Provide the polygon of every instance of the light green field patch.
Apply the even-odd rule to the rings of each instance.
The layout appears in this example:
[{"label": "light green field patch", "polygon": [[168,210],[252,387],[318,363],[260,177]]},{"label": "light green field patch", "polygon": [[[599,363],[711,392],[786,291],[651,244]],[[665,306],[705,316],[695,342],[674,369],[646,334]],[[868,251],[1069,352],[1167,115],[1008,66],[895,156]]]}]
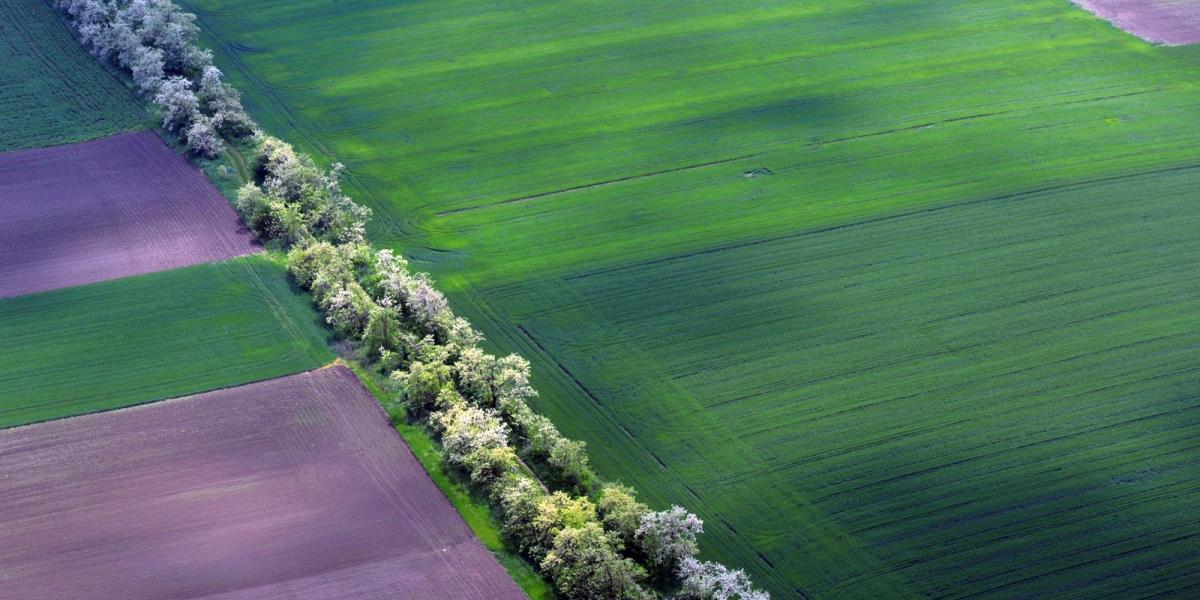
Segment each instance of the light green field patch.
[{"label": "light green field patch", "polygon": [[1183,427],[1196,404],[1195,290],[1197,123],[1200,112],[1200,48],[1154,48],[1061,1],[592,1],[250,3],[243,0],[190,0],[256,119],[297,145],[348,165],[348,190],[376,209],[372,239],[408,254],[449,290],[456,307],[486,331],[498,351],[520,350],[533,360],[541,405],[566,433],[586,439],[602,475],[636,484],[657,508],[675,502],[696,508],[707,524],[705,555],[750,569],[778,598],[905,595],[1060,596],[1183,594],[1200,584],[1179,557],[1195,556],[1198,532],[1178,516],[1199,488]]},{"label": "light green field patch", "polygon": [[46,2],[39,0],[0,0],[0,143],[0,151],[78,142],[145,127],[146,112],[130,92],[83,50],[60,22]]},{"label": "light green field patch", "polygon": [[0,428],[111,409],[296,373],[318,367],[332,359],[320,318],[303,292],[293,289],[282,266],[260,255],[73,288],[0,300],[0,416]]}]

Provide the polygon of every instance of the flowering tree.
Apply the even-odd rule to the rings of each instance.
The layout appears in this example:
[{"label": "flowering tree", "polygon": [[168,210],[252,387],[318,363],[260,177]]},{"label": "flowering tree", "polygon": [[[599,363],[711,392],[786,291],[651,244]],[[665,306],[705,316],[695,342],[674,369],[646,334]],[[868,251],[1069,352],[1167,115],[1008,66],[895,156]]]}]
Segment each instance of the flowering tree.
[{"label": "flowering tree", "polygon": [[184,132],[199,115],[199,101],[192,89],[192,83],[184,77],[172,76],[162,81],[154,100],[163,108],[162,121],[163,127],[169,131],[176,132]]},{"label": "flowering tree", "polygon": [[694,557],[699,551],[696,538],[703,531],[703,521],[680,506],[673,506],[667,510],[645,514],[634,536],[652,565],[660,574],[673,575],[685,559]]},{"label": "flowering tree", "polygon": [[767,592],[755,590],[747,574],[742,569],[732,570],[721,564],[707,561],[702,562],[690,556],[679,565],[678,576],[682,583],[678,598],[682,600],[769,600],[770,596]]}]

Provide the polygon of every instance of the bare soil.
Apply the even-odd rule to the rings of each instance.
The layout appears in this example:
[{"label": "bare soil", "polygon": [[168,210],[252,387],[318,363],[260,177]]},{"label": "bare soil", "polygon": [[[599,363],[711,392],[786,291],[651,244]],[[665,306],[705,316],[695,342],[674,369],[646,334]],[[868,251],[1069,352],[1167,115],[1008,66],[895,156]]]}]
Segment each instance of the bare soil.
[{"label": "bare soil", "polygon": [[201,172],[148,131],[114,136],[89,142],[0,154],[0,208],[5,216],[0,221],[0,297],[14,296],[224,259],[256,251],[258,247],[229,204]]},{"label": "bare soil", "polygon": [[1185,0],[1072,0],[1076,4],[1131,34],[1153,43],[1168,45],[1186,45],[1200,43],[1200,2]]},{"label": "bare soil", "polygon": [[347,368],[337,367],[138,407],[0,431],[0,589],[0,598],[28,600],[75,598],[126,600],[204,599],[213,600],[324,600],[374,598],[439,599],[516,599],[525,597],[494,558],[476,539],[388,423],[380,407]]}]

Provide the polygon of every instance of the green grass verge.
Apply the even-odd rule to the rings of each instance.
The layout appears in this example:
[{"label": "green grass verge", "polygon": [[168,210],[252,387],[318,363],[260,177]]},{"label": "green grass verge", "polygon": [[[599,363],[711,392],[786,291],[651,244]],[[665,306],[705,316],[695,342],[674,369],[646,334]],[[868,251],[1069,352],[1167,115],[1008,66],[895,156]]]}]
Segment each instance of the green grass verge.
[{"label": "green grass verge", "polygon": [[322,323],[305,293],[293,288],[281,263],[264,255],[257,255],[67,289],[0,300],[0,391],[0,428],[106,410],[281,376],[315,368],[333,359]]},{"label": "green grass verge", "polygon": [[37,147],[84,141],[121,132],[145,128],[148,115],[134,95],[84,51],[44,0],[0,0],[0,108],[0,151]]},{"label": "green grass verge", "polygon": [[[477,497],[468,490],[459,479],[447,471],[439,446],[422,426],[407,423],[403,414],[394,414],[395,427],[431,478],[456,509],[470,528],[485,546],[505,568],[513,579],[532,600],[552,600],[558,597],[549,584],[536,572],[531,564],[504,543],[500,526],[485,500]],[[386,397],[376,377],[354,362],[347,363],[365,386],[382,403],[386,403]]]},{"label": "green grass verge", "polygon": [[488,334],[496,350],[517,350],[533,359],[540,404],[565,433],[587,440],[601,476],[635,484],[656,508],[677,501],[706,519],[705,556],[748,568],[777,598],[976,594],[984,597],[1190,594],[1200,583],[1182,561],[1196,554],[1199,533],[1180,507],[1200,499],[1193,466],[1200,456],[1181,439],[1195,418],[1196,304],[1195,175],[1200,48],[1153,48],[1064,1],[913,0],[824,2],[644,1],[327,3],[311,0],[265,6],[243,0],[184,0],[198,11],[223,67],[266,129],[349,169],[348,190],[377,210],[371,238],[404,251],[448,289],[455,306]]}]

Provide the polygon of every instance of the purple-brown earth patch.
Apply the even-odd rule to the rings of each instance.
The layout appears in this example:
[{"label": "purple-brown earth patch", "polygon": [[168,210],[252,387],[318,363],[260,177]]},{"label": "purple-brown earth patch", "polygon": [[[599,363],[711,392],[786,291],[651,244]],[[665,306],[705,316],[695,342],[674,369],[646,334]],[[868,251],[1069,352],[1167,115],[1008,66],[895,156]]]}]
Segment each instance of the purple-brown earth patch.
[{"label": "purple-brown earth patch", "polygon": [[517,599],[525,596],[467,527],[390,426],[381,408],[347,368],[333,367],[279,379],[111,412],[0,431],[0,586],[0,598],[28,600],[75,598],[126,600],[204,599],[209,600],[324,600],[372,598],[441,599]]},{"label": "purple-brown earth patch", "polygon": [[1153,43],[1168,45],[1184,45],[1200,43],[1200,1],[1194,0],[1071,0],[1076,4],[1131,34]]},{"label": "purple-brown earth patch", "polygon": [[81,143],[0,154],[0,269],[0,297],[14,296],[229,258],[258,250],[252,238],[226,200],[200,171],[170,149],[154,133],[140,132]]}]

